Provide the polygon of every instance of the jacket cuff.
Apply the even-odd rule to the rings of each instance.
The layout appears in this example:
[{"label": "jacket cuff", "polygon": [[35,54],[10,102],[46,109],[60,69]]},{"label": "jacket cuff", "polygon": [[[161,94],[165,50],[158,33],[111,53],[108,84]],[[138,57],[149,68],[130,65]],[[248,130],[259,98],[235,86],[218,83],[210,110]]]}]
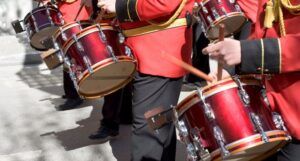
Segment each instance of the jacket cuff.
[{"label": "jacket cuff", "polygon": [[247,74],[273,74],[280,73],[280,60],[281,62],[280,56],[281,58],[280,51],[280,45],[278,39],[272,38],[265,38],[267,39],[253,40],[245,40],[241,41],[241,63],[239,67],[239,71],[242,73]]},{"label": "jacket cuff", "polygon": [[121,22],[129,22],[138,21],[139,19],[136,6],[137,6],[137,0],[117,0],[116,3],[116,9],[117,19]]}]

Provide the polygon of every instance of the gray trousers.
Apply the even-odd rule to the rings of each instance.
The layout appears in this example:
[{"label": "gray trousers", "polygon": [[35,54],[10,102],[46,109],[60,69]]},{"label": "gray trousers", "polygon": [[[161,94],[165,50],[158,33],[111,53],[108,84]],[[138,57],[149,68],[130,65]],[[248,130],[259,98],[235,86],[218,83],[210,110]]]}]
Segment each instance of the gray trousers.
[{"label": "gray trousers", "polygon": [[155,133],[148,127],[147,122],[144,117],[144,113],[156,107],[162,107],[167,110],[172,105],[176,105],[178,100],[181,88],[182,82],[182,78],[174,79],[159,77],[137,73],[136,72],[135,79],[133,85],[133,121],[132,144],[132,161],[175,161],[176,145],[176,139],[175,128],[173,124],[167,125],[159,129],[159,133]]}]

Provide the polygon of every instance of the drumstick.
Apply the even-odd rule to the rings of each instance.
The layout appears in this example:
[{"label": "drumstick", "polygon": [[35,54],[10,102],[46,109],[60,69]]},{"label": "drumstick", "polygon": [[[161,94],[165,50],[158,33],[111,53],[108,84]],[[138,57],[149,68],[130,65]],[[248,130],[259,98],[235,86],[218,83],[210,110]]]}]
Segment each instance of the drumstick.
[{"label": "drumstick", "polygon": [[[219,62],[221,61],[218,61],[217,74],[217,79],[218,81],[222,79],[222,73],[223,65]],[[224,30],[225,26],[224,24],[220,24],[219,27],[219,41],[224,41]]]},{"label": "drumstick", "polygon": [[79,10],[78,11],[74,20],[75,21],[76,21],[80,13],[84,6],[84,4],[83,2],[80,6]]},{"label": "drumstick", "polygon": [[181,60],[180,60],[173,56],[168,54],[166,54],[163,52],[161,53],[163,57],[167,57],[168,59],[166,60],[168,60],[174,64],[175,64],[183,68],[187,71],[192,73],[197,76],[206,80],[207,81],[212,82],[213,80],[212,78],[203,72],[194,67],[187,63]]}]

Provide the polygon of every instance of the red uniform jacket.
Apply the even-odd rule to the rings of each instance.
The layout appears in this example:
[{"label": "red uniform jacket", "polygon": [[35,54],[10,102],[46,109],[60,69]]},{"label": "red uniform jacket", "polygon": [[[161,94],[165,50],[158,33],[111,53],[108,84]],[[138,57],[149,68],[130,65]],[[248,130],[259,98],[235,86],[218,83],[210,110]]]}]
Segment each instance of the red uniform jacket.
[{"label": "red uniform jacket", "polygon": [[[126,43],[131,49],[138,63],[138,71],[145,74],[174,78],[180,77],[186,74],[185,70],[171,62],[163,55],[168,54],[176,58],[184,61],[190,63],[192,43],[192,30],[185,25],[182,25],[183,19],[179,18],[185,18],[187,12],[192,13],[192,10],[194,1],[188,0],[185,4],[177,19],[179,23],[170,25],[172,27],[159,27],[156,25],[150,25],[149,21],[159,23],[167,21],[178,9],[182,1],[183,0],[121,0],[116,2],[116,9],[117,17],[120,22],[120,26],[126,38]],[[138,32],[132,32],[128,35],[127,31],[132,31],[134,30]]]},{"label": "red uniform jacket", "polygon": [[[283,9],[284,19],[286,32],[286,36],[280,37],[279,23],[275,22],[273,28],[267,29],[263,27],[264,17],[264,10],[267,0],[259,0],[258,5],[254,6],[248,4],[253,4],[253,0],[242,0],[238,3],[242,3],[241,7],[254,23],[252,31],[251,40],[241,41],[242,61],[240,67],[241,72],[245,73],[249,73],[272,74],[270,78],[265,80],[268,99],[273,110],[280,112],[291,135],[300,141],[300,60],[300,49],[299,51],[300,43],[300,16],[290,14],[287,10]],[[300,4],[300,1],[295,0],[291,3]]]},{"label": "red uniform jacket", "polygon": [[[58,3],[58,7],[60,11],[62,14],[63,18],[65,22],[65,24],[71,22],[73,22],[79,10],[81,2],[81,0],[77,0],[74,2],[70,3],[64,2],[60,2]],[[77,19],[78,20],[87,20],[89,19],[89,15],[87,10],[84,6],[80,13]]]}]

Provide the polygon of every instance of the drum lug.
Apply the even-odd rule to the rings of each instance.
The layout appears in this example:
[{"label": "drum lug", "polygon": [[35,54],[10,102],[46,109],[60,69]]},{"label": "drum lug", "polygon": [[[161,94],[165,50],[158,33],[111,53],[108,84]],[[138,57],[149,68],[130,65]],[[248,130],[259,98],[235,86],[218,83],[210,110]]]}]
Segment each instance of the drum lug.
[{"label": "drum lug", "polygon": [[227,18],[228,16],[227,12],[224,7],[222,7],[221,10],[225,15]]},{"label": "drum lug", "polygon": [[80,52],[84,52],[84,49],[81,43],[79,42],[77,37],[75,36],[77,35],[72,35],[73,38],[76,44],[76,47]]},{"label": "drum lug", "polygon": [[195,147],[194,146],[191,142],[190,140],[188,131],[184,121],[180,120],[178,120],[178,115],[176,109],[174,109],[174,116],[175,120],[174,123],[179,133],[180,140],[185,144],[187,153],[187,160],[190,161],[198,161],[198,157],[196,153]]},{"label": "drum lug", "polygon": [[54,24],[52,17],[51,17],[49,9],[47,5],[45,6],[46,8],[46,12],[49,20],[51,24],[51,25],[55,25]]},{"label": "drum lug", "polygon": [[268,107],[270,107],[270,104],[266,94],[266,89],[263,87],[260,92],[262,97],[263,97],[263,100]]},{"label": "drum lug", "polygon": [[[62,28],[63,27],[59,27],[60,33],[61,31],[62,39],[65,41],[67,41],[67,37]],[[61,45],[63,45],[62,43]]]},{"label": "drum lug", "polygon": [[[287,129],[284,124],[284,122],[281,116],[281,115],[276,112],[272,112],[272,118],[275,125],[277,129],[278,129],[282,130],[287,131]],[[287,135],[288,139],[290,140],[292,139],[290,135],[288,133]]]},{"label": "drum lug", "polygon": [[125,44],[125,54],[130,57],[133,58],[133,55],[131,49],[127,46]]},{"label": "drum lug", "polygon": [[223,158],[224,158],[230,155],[230,153],[226,147],[225,145],[225,141],[223,133],[219,127],[220,126],[214,126],[213,129],[214,136],[217,141],[217,142],[220,147],[221,153]]},{"label": "drum lug", "polygon": [[60,49],[59,45],[58,44],[55,40],[53,36],[52,38],[53,44],[55,49]]},{"label": "drum lug", "polygon": [[208,11],[206,7],[204,6],[202,6],[202,11],[206,14],[208,14]]},{"label": "drum lug", "polygon": [[184,142],[188,137],[188,131],[184,121],[180,120],[179,120],[177,116],[178,116],[177,113],[176,109],[174,109],[174,123],[179,132],[180,139],[181,138]]},{"label": "drum lug", "polygon": [[77,83],[77,79],[74,72],[70,61],[68,57],[64,57],[64,62],[69,70],[69,75],[73,83],[76,90],[77,91],[79,91],[79,88]]},{"label": "drum lug", "polygon": [[74,35],[72,36],[74,40],[76,43],[76,47],[78,50],[83,59],[85,65],[88,70],[89,73],[92,74],[94,72],[91,66],[91,63],[89,59],[84,53],[85,52],[83,47],[82,45],[78,40],[76,36],[77,35]]},{"label": "drum lug", "polygon": [[79,20],[75,23],[77,23],[80,30],[80,31],[83,30],[82,26]]},{"label": "drum lug", "polygon": [[98,24],[96,25],[99,30],[99,35],[101,39],[104,43],[106,46],[106,48],[110,55],[111,55],[114,62],[117,62],[118,60],[115,55],[111,46],[109,45],[108,45],[106,37],[103,31],[102,30],[100,25]]},{"label": "drum lug", "polygon": [[197,91],[200,98],[201,99],[204,106],[204,110],[206,117],[210,120],[214,120],[215,118],[214,112],[213,111],[210,105],[211,104],[209,104],[205,102],[205,98],[204,98],[202,90],[199,88],[197,88]]},{"label": "drum lug", "polygon": [[89,58],[85,55],[84,54],[83,58],[85,65],[87,68],[89,73],[92,74],[94,72],[91,66],[91,63]]},{"label": "drum lug", "polygon": [[240,6],[237,4],[235,4],[235,8],[238,12],[242,12]]},{"label": "drum lug", "polygon": [[205,36],[206,38],[207,36],[207,35],[204,25],[204,20],[201,24],[201,29]]},{"label": "drum lug", "polygon": [[195,148],[192,143],[190,143],[186,145],[187,156],[187,160],[190,161],[198,161],[199,160],[195,151]]},{"label": "drum lug", "polygon": [[31,17],[33,21],[34,27],[36,32],[39,32],[39,30],[35,17],[34,18],[32,11],[31,13]]},{"label": "drum lug", "polygon": [[107,40],[105,35],[101,28],[101,27],[98,23],[96,26],[99,30],[99,35],[102,41],[106,44],[107,44]]},{"label": "drum lug", "polygon": [[187,160],[190,161],[198,161],[198,158],[194,145],[191,143],[188,131],[184,122],[185,121],[179,120],[177,109],[173,107],[173,121],[175,126],[178,131],[178,135],[179,135],[181,141],[185,144],[187,153]]},{"label": "drum lug", "polygon": [[229,2],[233,4],[237,2],[234,0],[229,0]]},{"label": "drum lug", "polygon": [[61,25],[63,25],[65,23],[63,17],[61,13],[59,11],[58,15]]},{"label": "drum lug", "polygon": [[208,20],[211,27],[214,27],[215,26],[211,17],[209,16],[207,16],[207,20]]},{"label": "drum lug", "polygon": [[110,45],[106,45],[107,50],[110,54],[111,55],[113,60],[115,63],[118,62],[118,59],[115,55],[111,46]]},{"label": "drum lug", "polygon": [[242,84],[239,78],[237,77],[239,76],[235,76],[231,78],[233,78],[233,79],[236,83],[238,85],[239,93],[242,99],[243,103],[247,106],[251,105],[250,104],[250,97],[247,93],[245,89],[244,89]]},{"label": "drum lug", "polygon": [[218,19],[220,16],[216,10],[215,8],[210,9],[212,10],[213,15],[215,19]]},{"label": "drum lug", "polygon": [[259,117],[259,115],[258,117],[255,113],[251,112],[250,115],[251,119],[254,124],[256,129],[261,135],[263,141],[265,142],[269,142],[269,138],[268,137],[263,129],[261,121]]},{"label": "drum lug", "polygon": [[122,44],[125,42],[125,38],[123,34],[120,32],[118,34],[119,39],[119,43]]},{"label": "drum lug", "polygon": [[193,128],[191,131],[193,142],[194,148],[195,146],[195,151],[196,151],[200,158],[200,161],[211,161],[211,156],[208,150],[203,147],[205,146],[203,146],[199,137],[200,133],[200,130],[196,127],[197,128]]},{"label": "drum lug", "polygon": [[58,57],[59,61],[63,62],[64,60],[63,52],[62,49],[60,49],[57,54],[58,54]]}]

